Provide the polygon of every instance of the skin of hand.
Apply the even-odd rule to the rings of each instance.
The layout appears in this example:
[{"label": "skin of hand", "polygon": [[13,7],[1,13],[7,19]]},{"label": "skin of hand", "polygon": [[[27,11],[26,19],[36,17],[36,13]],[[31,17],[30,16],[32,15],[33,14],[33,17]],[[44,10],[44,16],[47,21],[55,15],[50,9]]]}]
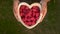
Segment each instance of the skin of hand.
[{"label": "skin of hand", "polygon": [[[47,3],[51,0],[41,0],[41,2],[40,2],[42,6],[42,8],[41,12],[43,15],[41,21],[41,23],[44,18],[47,12]],[[13,0],[13,11],[16,18],[16,20],[17,18],[19,22],[19,19],[17,15],[18,8],[19,2],[19,0]]]},{"label": "skin of hand", "polygon": [[13,12],[17,20],[19,21],[19,19],[17,15],[18,8],[19,0],[13,0]]},{"label": "skin of hand", "polygon": [[51,0],[41,0],[41,2],[40,2],[42,6],[42,8],[41,12],[43,15],[41,21],[42,23],[42,21],[46,15],[47,11],[47,3]]}]

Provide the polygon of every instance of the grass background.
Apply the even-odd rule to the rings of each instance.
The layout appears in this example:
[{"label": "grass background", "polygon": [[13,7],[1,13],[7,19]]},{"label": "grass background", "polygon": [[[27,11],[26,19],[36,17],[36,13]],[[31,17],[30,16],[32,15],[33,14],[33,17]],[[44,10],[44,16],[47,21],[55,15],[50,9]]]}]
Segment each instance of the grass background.
[{"label": "grass background", "polygon": [[13,0],[0,0],[0,34],[60,34],[60,0],[51,0],[48,4],[48,10],[47,14],[42,23],[39,24],[34,28],[30,30],[24,27],[21,23],[17,21],[15,17],[14,16],[13,11],[12,7],[13,9]]}]

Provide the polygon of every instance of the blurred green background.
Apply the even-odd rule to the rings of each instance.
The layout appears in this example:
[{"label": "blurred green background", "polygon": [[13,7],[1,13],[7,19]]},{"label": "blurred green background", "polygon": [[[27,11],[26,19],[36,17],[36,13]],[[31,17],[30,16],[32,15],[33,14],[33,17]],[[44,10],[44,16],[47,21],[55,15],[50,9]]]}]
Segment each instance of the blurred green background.
[{"label": "blurred green background", "polygon": [[13,0],[0,0],[0,34],[60,34],[60,0],[51,0],[48,4],[48,10],[47,14],[44,19],[42,23],[39,24],[34,28],[30,30],[24,27],[21,23],[17,21],[15,17],[14,16],[13,11],[12,7],[13,9]]}]

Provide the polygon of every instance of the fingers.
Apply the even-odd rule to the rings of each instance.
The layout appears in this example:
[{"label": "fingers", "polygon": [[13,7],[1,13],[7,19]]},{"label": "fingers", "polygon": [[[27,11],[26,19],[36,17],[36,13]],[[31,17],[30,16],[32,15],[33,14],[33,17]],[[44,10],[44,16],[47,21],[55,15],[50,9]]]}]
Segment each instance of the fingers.
[{"label": "fingers", "polygon": [[46,15],[47,11],[47,4],[48,0],[42,0],[41,2],[42,8],[41,12],[43,16],[42,15],[41,23],[42,21]]},{"label": "fingers", "polygon": [[15,17],[17,17],[15,18],[19,20],[17,10],[18,12],[18,5],[19,1],[17,0],[13,0],[13,11]]}]

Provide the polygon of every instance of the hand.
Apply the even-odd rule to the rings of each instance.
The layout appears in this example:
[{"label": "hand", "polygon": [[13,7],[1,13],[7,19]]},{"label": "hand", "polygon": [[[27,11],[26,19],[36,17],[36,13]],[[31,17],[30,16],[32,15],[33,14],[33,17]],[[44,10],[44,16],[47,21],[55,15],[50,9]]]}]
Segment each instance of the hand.
[{"label": "hand", "polygon": [[13,12],[17,20],[19,21],[19,19],[17,15],[18,8],[19,0],[13,0]]},{"label": "hand", "polygon": [[49,2],[51,0],[40,0],[44,2]]},{"label": "hand", "polygon": [[41,2],[40,2],[42,6],[42,11],[41,12],[43,16],[42,15],[41,23],[42,21],[46,15],[47,11],[47,3],[51,0],[41,0]]}]

